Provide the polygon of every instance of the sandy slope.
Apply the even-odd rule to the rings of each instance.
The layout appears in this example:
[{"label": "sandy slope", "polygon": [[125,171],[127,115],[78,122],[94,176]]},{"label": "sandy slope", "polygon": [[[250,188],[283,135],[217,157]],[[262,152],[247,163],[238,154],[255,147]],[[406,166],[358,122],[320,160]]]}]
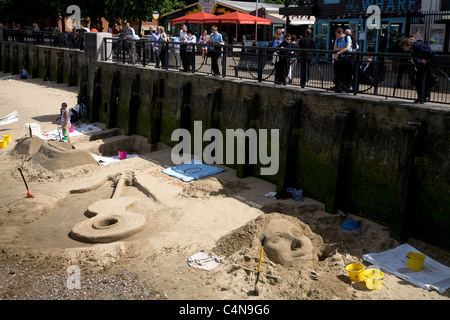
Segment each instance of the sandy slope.
[{"label": "sandy slope", "polygon": [[[0,149],[0,267],[0,287],[1,299],[19,299],[34,291],[36,298],[49,299],[38,284],[43,274],[63,272],[71,265],[80,266],[82,276],[100,272],[114,276],[125,271],[137,274],[144,285],[163,293],[167,299],[308,299],[388,300],[393,299],[423,299],[450,300],[449,290],[443,294],[418,288],[392,275],[386,275],[379,291],[368,290],[363,283],[351,283],[343,266],[350,262],[362,262],[362,255],[369,252],[378,252],[396,247],[399,243],[389,237],[389,229],[351,214],[346,218],[360,221],[362,230],[342,230],[340,217],[323,212],[323,204],[311,199],[300,202],[263,197],[265,193],[276,190],[274,185],[254,178],[237,179],[234,171],[229,169],[217,175],[190,183],[185,183],[160,173],[162,168],[171,166],[170,152],[167,148],[106,166],[88,165],[59,170],[46,169],[22,156],[11,153],[14,146],[26,133],[24,123],[39,122],[43,131],[56,129],[56,125],[51,123],[57,116],[62,100],[70,106],[75,105],[77,89],[36,79],[24,80],[0,80],[0,117],[18,109],[22,122],[0,127],[1,134],[11,133],[14,141],[5,149]],[[123,196],[136,198],[136,202],[128,211],[146,216],[147,224],[144,230],[124,240],[105,244],[80,243],[67,235],[75,224],[86,219],[85,212],[88,206],[101,199],[109,199],[114,191],[116,178],[127,170],[132,171],[134,183],[124,188]],[[313,241],[316,261],[292,266],[283,266],[272,261],[264,254],[261,270],[263,274],[257,284],[261,295],[253,296],[256,273],[233,267],[237,264],[255,270],[258,265],[260,250],[259,238],[268,222],[279,218],[286,219],[296,226]],[[200,250],[224,258],[219,266],[209,271],[189,267],[186,259]],[[445,265],[450,265],[450,253],[410,238],[409,243]],[[75,148],[86,149],[103,141],[89,141],[87,137],[75,137],[72,142]],[[33,198],[27,198],[24,184],[17,169],[22,166]],[[20,279],[17,265],[26,270],[26,276]],[[94,298],[107,299],[111,297],[107,292]],[[71,195],[70,191],[84,189],[88,191]],[[310,272],[315,272],[319,277],[312,280]],[[107,182],[98,187],[100,181]]]}]

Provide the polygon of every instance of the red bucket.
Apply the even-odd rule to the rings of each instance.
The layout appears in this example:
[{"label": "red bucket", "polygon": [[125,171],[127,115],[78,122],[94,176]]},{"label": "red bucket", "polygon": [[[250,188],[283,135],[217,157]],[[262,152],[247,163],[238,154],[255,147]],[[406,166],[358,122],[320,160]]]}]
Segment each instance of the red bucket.
[{"label": "red bucket", "polygon": [[127,155],[127,151],[118,151],[119,159],[119,160],[123,160],[126,159]]}]

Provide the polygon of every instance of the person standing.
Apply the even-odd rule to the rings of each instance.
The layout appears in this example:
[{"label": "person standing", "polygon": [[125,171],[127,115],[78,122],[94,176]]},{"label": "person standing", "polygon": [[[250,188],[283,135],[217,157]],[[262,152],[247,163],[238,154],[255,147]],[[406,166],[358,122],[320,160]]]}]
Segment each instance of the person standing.
[{"label": "person standing", "polygon": [[160,47],[159,45],[160,33],[159,25],[157,29],[151,36],[152,46],[152,51],[155,58],[155,63],[156,61],[155,68],[160,68],[160,61],[161,63],[160,54]]},{"label": "person standing", "polygon": [[[297,60],[298,56],[293,57],[290,57],[289,59],[288,72],[288,76],[289,84],[291,84],[294,77],[296,73],[297,64]],[[295,49],[299,49],[299,44],[295,35],[291,33],[290,38],[291,36],[290,44],[291,48]],[[298,50],[295,54],[295,56],[296,55],[298,54]],[[292,56],[294,55],[294,54],[293,52]]]},{"label": "person standing", "polygon": [[[208,38],[207,31],[208,30],[204,29],[203,28],[202,33],[199,39],[199,43],[201,43],[205,44],[208,42]],[[201,46],[203,47],[198,47],[201,51],[202,57],[202,61],[205,60],[205,56],[207,53],[208,47],[206,46]],[[204,62],[207,63],[207,61]]]},{"label": "person standing", "polygon": [[434,58],[437,54],[431,50],[431,48],[421,43],[415,42],[411,43],[410,39],[406,38],[400,41],[400,46],[404,51],[409,52],[411,56],[417,69],[416,80],[416,84],[415,84],[418,97],[413,103],[423,103],[429,101],[432,87],[436,84],[434,77],[431,70],[433,57]]},{"label": "person standing", "polygon": [[33,28],[32,30],[35,41],[35,43],[40,44],[42,39],[41,30],[37,23],[34,23],[32,24]]},{"label": "person standing", "polygon": [[186,50],[188,66],[188,71],[195,72],[195,63],[196,45],[195,45],[197,41],[196,37],[191,30],[187,30],[186,33],[185,42],[187,45]]},{"label": "person standing", "polygon": [[[277,53],[279,58],[275,65],[275,84],[279,84],[286,85],[286,77],[288,76],[289,68],[291,57],[294,52],[285,50],[279,50]],[[288,32],[284,37],[283,42],[277,48],[284,49],[292,49],[293,47],[291,41],[291,36]]]},{"label": "person standing", "polygon": [[179,41],[181,42],[180,47],[180,55],[182,66],[183,67],[182,71],[187,72],[189,69],[189,67],[187,59],[187,54],[186,50],[187,46],[185,43],[186,34],[187,28],[185,24],[184,23],[181,27],[180,33],[179,36]]},{"label": "person standing", "polygon": [[136,48],[136,42],[133,40],[138,40],[140,39],[138,35],[135,33],[134,28],[130,27],[130,24],[127,22],[125,26],[124,33],[123,32],[124,38],[124,39],[129,40],[131,40],[129,42],[130,48],[129,46],[130,51],[130,55],[132,64],[136,63],[135,62]]},{"label": "person standing", "polygon": [[[309,75],[310,65],[314,56],[314,53],[310,52],[305,52],[300,55],[302,55],[301,64],[301,85],[304,86],[309,80]],[[299,42],[299,48],[302,49],[309,49],[311,50],[316,49],[316,45],[314,40],[311,36],[313,31],[309,28],[305,30],[305,32],[304,36]]]},{"label": "person standing", "polygon": [[345,35],[350,37],[352,42],[352,47],[353,51],[357,51],[359,50],[359,46],[356,39],[353,35],[351,30],[350,29],[346,29],[344,33],[345,33]]},{"label": "person standing", "polygon": [[335,76],[336,92],[341,92],[343,88],[345,90],[350,90],[352,85],[353,67],[353,62],[352,56],[348,53],[353,51],[352,46],[352,42],[351,37],[345,35],[343,29],[340,27],[338,27],[335,32],[336,37],[334,45],[335,55]]},{"label": "person standing", "polygon": [[158,48],[160,52],[161,68],[164,69],[168,69],[168,61],[169,55],[168,57],[169,52],[168,47],[167,41],[168,43],[168,38],[164,28],[163,26],[158,26],[158,31],[160,36],[159,41]]},{"label": "person standing", "polygon": [[211,46],[208,51],[208,56],[210,56],[212,60],[211,66],[212,70],[212,74],[215,76],[219,76],[220,74],[218,63],[218,59],[221,55],[222,49],[219,45],[223,45],[224,43],[222,36],[218,31],[218,30],[217,26],[214,26],[211,28],[212,32],[210,36],[210,43],[216,46]]},{"label": "person standing", "polygon": [[282,38],[283,34],[282,33],[282,29],[276,29],[274,33],[272,47],[278,47],[282,42]]},{"label": "person standing", "polygon": [[63,139],[69,141],[67,142],[71,143],[70,137],[71,119],[71,114],[67,107],[67,103],[64,102],[61,104],[60,115],[54,122],[60,121],[60,124],[62,128],[62,131]]}]

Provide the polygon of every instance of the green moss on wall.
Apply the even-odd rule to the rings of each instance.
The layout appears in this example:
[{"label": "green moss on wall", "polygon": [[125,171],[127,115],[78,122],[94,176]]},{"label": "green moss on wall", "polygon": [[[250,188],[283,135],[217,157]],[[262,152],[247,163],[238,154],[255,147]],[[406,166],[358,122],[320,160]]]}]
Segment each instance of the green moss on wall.
[{"label": "green moss on wall", "polygon": [[304,195],[325,203],[327,195],[327,188],[334,182],[330,177],[330,167],[329,160],[325,159],[318,154],[311,152],[307,144],[303,141],[299,141],[297,149],[297,153],[296,172],[294,173],[296,177],[297,186],[304,190]]},{"label": "green moss on wall", "polygon": [[416,223],[411,224],[411,232],[412,236],[427,242],[439,244],[440,247],[450,250],[449,234],[450,228],[450,188],[448,184],[431,180],[425,176],[420,182],[418,186],[418,195],[415,208],[416,210],[414,220]]},{"label": "green moss on wall", "polygon": [[348,171],[347,184],[345,192],[345,200],[346,208],[343,209],[358,215],[388,226],[390,222],[390,217],[394,214],[396,191],[396,172],[389,171],[385,166],[374,161],[366,161],[362,162],[354,160],[351,163]]}]

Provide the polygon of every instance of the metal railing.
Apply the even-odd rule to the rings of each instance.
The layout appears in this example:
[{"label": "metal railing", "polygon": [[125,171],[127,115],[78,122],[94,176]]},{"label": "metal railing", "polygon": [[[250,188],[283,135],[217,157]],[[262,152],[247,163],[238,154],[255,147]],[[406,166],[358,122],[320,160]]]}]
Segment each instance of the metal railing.
[{"label": "metal railing", "polygon": [[[216,59],[220,72],[220,76],[281,84],[355,94],[366,94],[391,98],[414,100],[418,98],[417,88],[418,84],[417,76],[423,66],[405,53],[389,53],[355,52],[351,54],[350,62],[343,66],[341,60],[333,60],[334,51],[322,50],[292,49],[280,49],[269,47],[264,47],[233,45],[216,46],[211,44],[196,44],[191,46],[194,50],[194,54],[188,53],[194,62],[188,71],[213,75],[212,65]],[[138,64],[149,67],[155,67],[157,62],[153,50],[153,46],[161,46],[162,42],[154,42],[147,39],[135,40],[126,40],[112,37],[104,39],[105,56],[107,61]],[[430,77],[426,79],[425,84],[430,92],[424,96],[424,100],[437,103],[450,104],[450,55],[437,55],[430,65]],[[159,68],[184,70],[182,60],[183,50],[189,51],[189,46],[181,48],[183,44],[179,42],[165,42],[163,52],[159,54],[161,59],[167,59],[166,64],[160,63]],[[215,59],[211,52],[211,47],[220,49]],[[371,67],[366,68],[370,56],[372,58]],[[135,56],[132,62],[131,52],[135,52]]]},{"label": "metal railing", "polygon": [[[418,99],[417,86],[422,85],[429,91],[424,100],[437,103],[450,104],[450,55],[437,55],[430,65],[429,77],[418,85],[417,76],[424,66],[412,60],[408,54],[392,53],[357,52],[351,53],[352,60],[343,68],[342,62],[333,60],[334,51],[298,49],[283,49],[256,46],[199,44],[189,45],[178,42],[156,42],[149,39],[128,40],[118,37],[106,37],[104,41],[104,55],[106,61],[139,64],[145,67],[154,67],[184,70],[183,56],[188,56],[187,60],[192,61],[190,71],[207,75],[214,74],[217,70],[220,76],[281,84],[332,91],[381,96],[387,98],[398,98],[412,100]],[[36,32],[4,29],[4,40],[84,50],[83,33]],[[371,76],[367,77],[364,71],[368,58],[372,56]],[[213,71],[212,67],[216,62],[218,69]],[[213,55],[211,48],[217,49]],[[156,47],[160,48],[154,52]]]},{"label": "metal railing", "polygon": [[75,33],[71,32],[63,32],[43,31],[35,32],[31,30],[21,30],[9,29],[5,28],[3,31],[3,37],[4,41],[8,41],[15,42],[31,44],[36,45],[42,45],[74,49],[84,50],[84,40],[83,31],[80,30]]}]

